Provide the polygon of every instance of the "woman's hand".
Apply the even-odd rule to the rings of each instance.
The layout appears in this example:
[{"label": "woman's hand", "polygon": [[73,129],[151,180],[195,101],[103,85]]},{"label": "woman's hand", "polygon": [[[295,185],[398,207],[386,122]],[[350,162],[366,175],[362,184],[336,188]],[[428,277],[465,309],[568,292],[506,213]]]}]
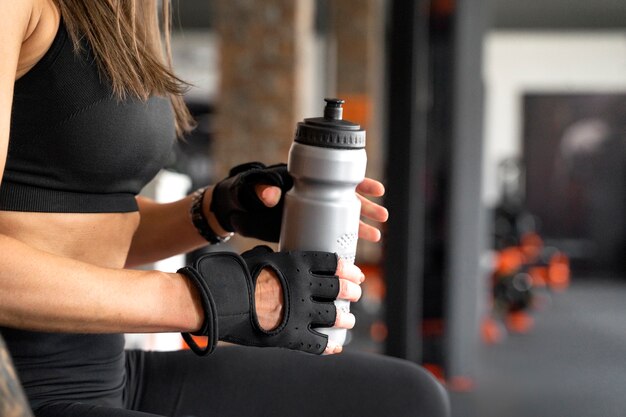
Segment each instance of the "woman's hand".
[{"label": "woman's hand", "polygon": [[[388,212],[386,208],[370,200],[365,197],[383,197],[385,190],[383,184],[376,180],[369,178],[365,178],[365,180],[357,186],[357,195],[361,202],[361,216],[375,222],[386,222],[388,218]],[[281,191],[280,187],[258,184],[255,189],[260,200],[268,207],[273,207],[280,201],[281,195]],[[373,242],[379,241],[381,237],[381,231],[377,227],[367,224],[361,220],[359,227],[359,238]]]},{"label": "woman's hand", "polygon": [[[280,199],[280,192],[287,192],[293,185],[293,181],[287,170],[287,164],[279,164],[267,166],[259,162],[252,162],[236,166],[230,170],[228,177],[219,182],[213,187],[210,198],[205,198],[205,217],[209,215],[214,217],[224,231],[235,232],[246,237],[251,237],[270,242],[278,242],[280,233],[284,199]],[[276,187],[279,191],[279,198],[270,205],[265,204],[258,196],[257,188],[259,184]]]},{"label": "woman's hand", "polygon": [[[365,178],[365,180],[357,186],[357,195],[361,202],[361,215],[366,218],[376,222],[386,222],[388,218],[388,212],[386,208],[366,198],[367,197],[382,197],[385,192],[383,184],[376,180],[369,178]],[[361,219],[359,229],[359,238],[373,242],[379,241],[381,237],[381,231],[376,227],[366,224]]]},{"label": "woman's hand", "polygon": [[[284,298],[280,282],[273,269],[267,268],[262,270],[257,279],[255,294],[256,313],[260,326],[266,330],[271,330],[277,327],[282,320]],[[362,293],[360,285],[365,279],[364,275],[358,267],[339,258],[336,274],[339,278],[340,288],[337,298],[355,302],[359,300]],[[337,310],[337,315],[335,323],[335,327],[350,329],[355,326],[355,316],[351,313],[347,313]],[[342,346],[329,342],[324,353],[329,354],[342,352]]]}]

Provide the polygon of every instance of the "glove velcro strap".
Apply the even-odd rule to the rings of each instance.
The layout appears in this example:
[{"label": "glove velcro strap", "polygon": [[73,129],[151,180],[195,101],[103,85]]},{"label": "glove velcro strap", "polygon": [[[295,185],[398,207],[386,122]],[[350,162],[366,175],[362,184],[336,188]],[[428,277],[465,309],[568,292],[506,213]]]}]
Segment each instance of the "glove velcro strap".
[{"label": "glove velcro strap", "polygon": [[[212,353],[217,344],[218,338],[218,318],[217,309],[211,293],[208,287],[198,272],[192,268],[185,267],[178,270],[178,272],[188,277],[197,289],[205,315],[204,323],[198,331],[193,333],[185,332],[181,333],[183,338],[192,351],[198,355],[203,356]],[[208,345],[204,348],[200,347],[193,338],[192,335],[199,336],[208,336]]]},{"label": "glove velcro strap", "polygon": [[251,315],[254,302],[253,298],[254,292],[246,263],[239,255],[231,252],[214,252],[202,256],[194,263],[193,268],[201,279],[215,306],[215,317],[220,326],[215,326],[218,339],[223,340],[234,334],[249,334],[253,326]]},{"label": "glove velcro strap", "polygon": [[219,321],[219,338],[224,339],[227,335],[244,333],[249,333],[252,325],[251,320],[251,310],[254,302],[253,298],[254,292],[246,263],[238,254],[230,252],[210,253],[199,258],[195,265],[196,269],[200,272],[211,292],[216,304]]}]

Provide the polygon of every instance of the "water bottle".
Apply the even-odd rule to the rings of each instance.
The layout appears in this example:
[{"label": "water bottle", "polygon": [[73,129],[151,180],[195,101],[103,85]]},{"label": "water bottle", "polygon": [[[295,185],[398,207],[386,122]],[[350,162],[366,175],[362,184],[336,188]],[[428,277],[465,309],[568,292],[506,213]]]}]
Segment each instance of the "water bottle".
[{"label": "water bottle", "polygon": [[[356,186],[364,179],[367,159],[365,149],[365,131],[357,124],[342,119],[344,100],[327,98],[323,117],[305,119],[297,125],[294,141],[289,151],[288,170],[294,180],[294,186],[286,195],[278,250],[313,250],[337,253],[344,261],[354,263],[357,243],[361,204],[355,193]],[[334,328],[323,328],[317,330],[328,335],[330,341],[342,346],[346,338],[346,329]],[[337,299],[335,303],[338,311],[349,312],[349,301]]]}]

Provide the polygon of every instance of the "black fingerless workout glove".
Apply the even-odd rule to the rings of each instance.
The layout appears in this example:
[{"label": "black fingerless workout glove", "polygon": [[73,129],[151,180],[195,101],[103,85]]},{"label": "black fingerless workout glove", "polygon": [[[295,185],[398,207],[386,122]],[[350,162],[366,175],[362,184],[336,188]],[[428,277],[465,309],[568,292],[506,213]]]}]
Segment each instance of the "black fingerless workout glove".
[{"label": "black fingerless workout glove", "polygon": [[[234,167],[230,172],[228,177],[220,182],[214,187],[210,209],[215,215],[222,228],[227,231],[236,232],[244,236],[257,238],[269,242],[278,242],[279,238],[285,193],[293,186],[292,177],[288,174],[286,164],[267,166],[259,162],[252,162]],[[259,184],[277,186],[283,191],[279,203],[273,207],[267,207],[258,197],[254,186]]]},{"label": "black fingerless workout glove", "polygon": [[[339,280],[335,275],[338,259],[335,253],[308,251],[274,252],[268,246],[259,246],[240,255],[229,252],[219,252],[203,255],[190,267],[181,268],[178,272],[187,276],[197,288],[205,313],[205,321],[201,329],[192,335],[208,336],[208,347],[200,348],[188,333],[183,333],[183,337],[192,350],[199,355],[205,355],[213,351],[218,339],[243,345],[280,347],[320,354],[325,350],[329,337],[316,331],[315,327],[333,327],[336,317],[336,309],[333,302],[339,291]],[[255,311],[255,288],[258,275],[265,266],[275,271],[281,283],[283,291],[283,319],[276,329],[266,331],[260,327]]]}]

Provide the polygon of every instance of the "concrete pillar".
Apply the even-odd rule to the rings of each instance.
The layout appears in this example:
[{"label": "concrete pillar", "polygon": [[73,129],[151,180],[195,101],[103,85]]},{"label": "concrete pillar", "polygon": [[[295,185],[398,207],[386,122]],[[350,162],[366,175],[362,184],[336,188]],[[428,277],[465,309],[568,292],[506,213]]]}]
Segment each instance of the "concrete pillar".
[{"label": "concrete pillar", "polygon": [[484,34],[487,28],[485,0],[468,0],[459,3],[455,16],[454,96],[452,146],[452,163],[449,216],[450,222],[447,249],[447,281],[446,314],[447,322],[445,346],[446,372],[452,386],[458,384],[467,385],[468,377],[474,377],[479,344],[479,325],[481,306],[486,304],[482,298],[486,272],[480,262],[487,247],[486,214],[481,202],[482,189],[483,115],[482,47]]},{"label": "concrete pillar", "polygon": [[312,37],[314,4],[312,0],[266,0],[262,1],[244,0],[217,0],[215,4],[216,18],[216,32],[219,38],[220,72],[221,80],[217,103],[216,134],[213,153],[216,163],[218,177],[224,176],[230,167],[243,162],[256,161],[271,163],[286,161],[296,124],[303,116],[307,81],[311,76],[310,66],[304,55]]}]

